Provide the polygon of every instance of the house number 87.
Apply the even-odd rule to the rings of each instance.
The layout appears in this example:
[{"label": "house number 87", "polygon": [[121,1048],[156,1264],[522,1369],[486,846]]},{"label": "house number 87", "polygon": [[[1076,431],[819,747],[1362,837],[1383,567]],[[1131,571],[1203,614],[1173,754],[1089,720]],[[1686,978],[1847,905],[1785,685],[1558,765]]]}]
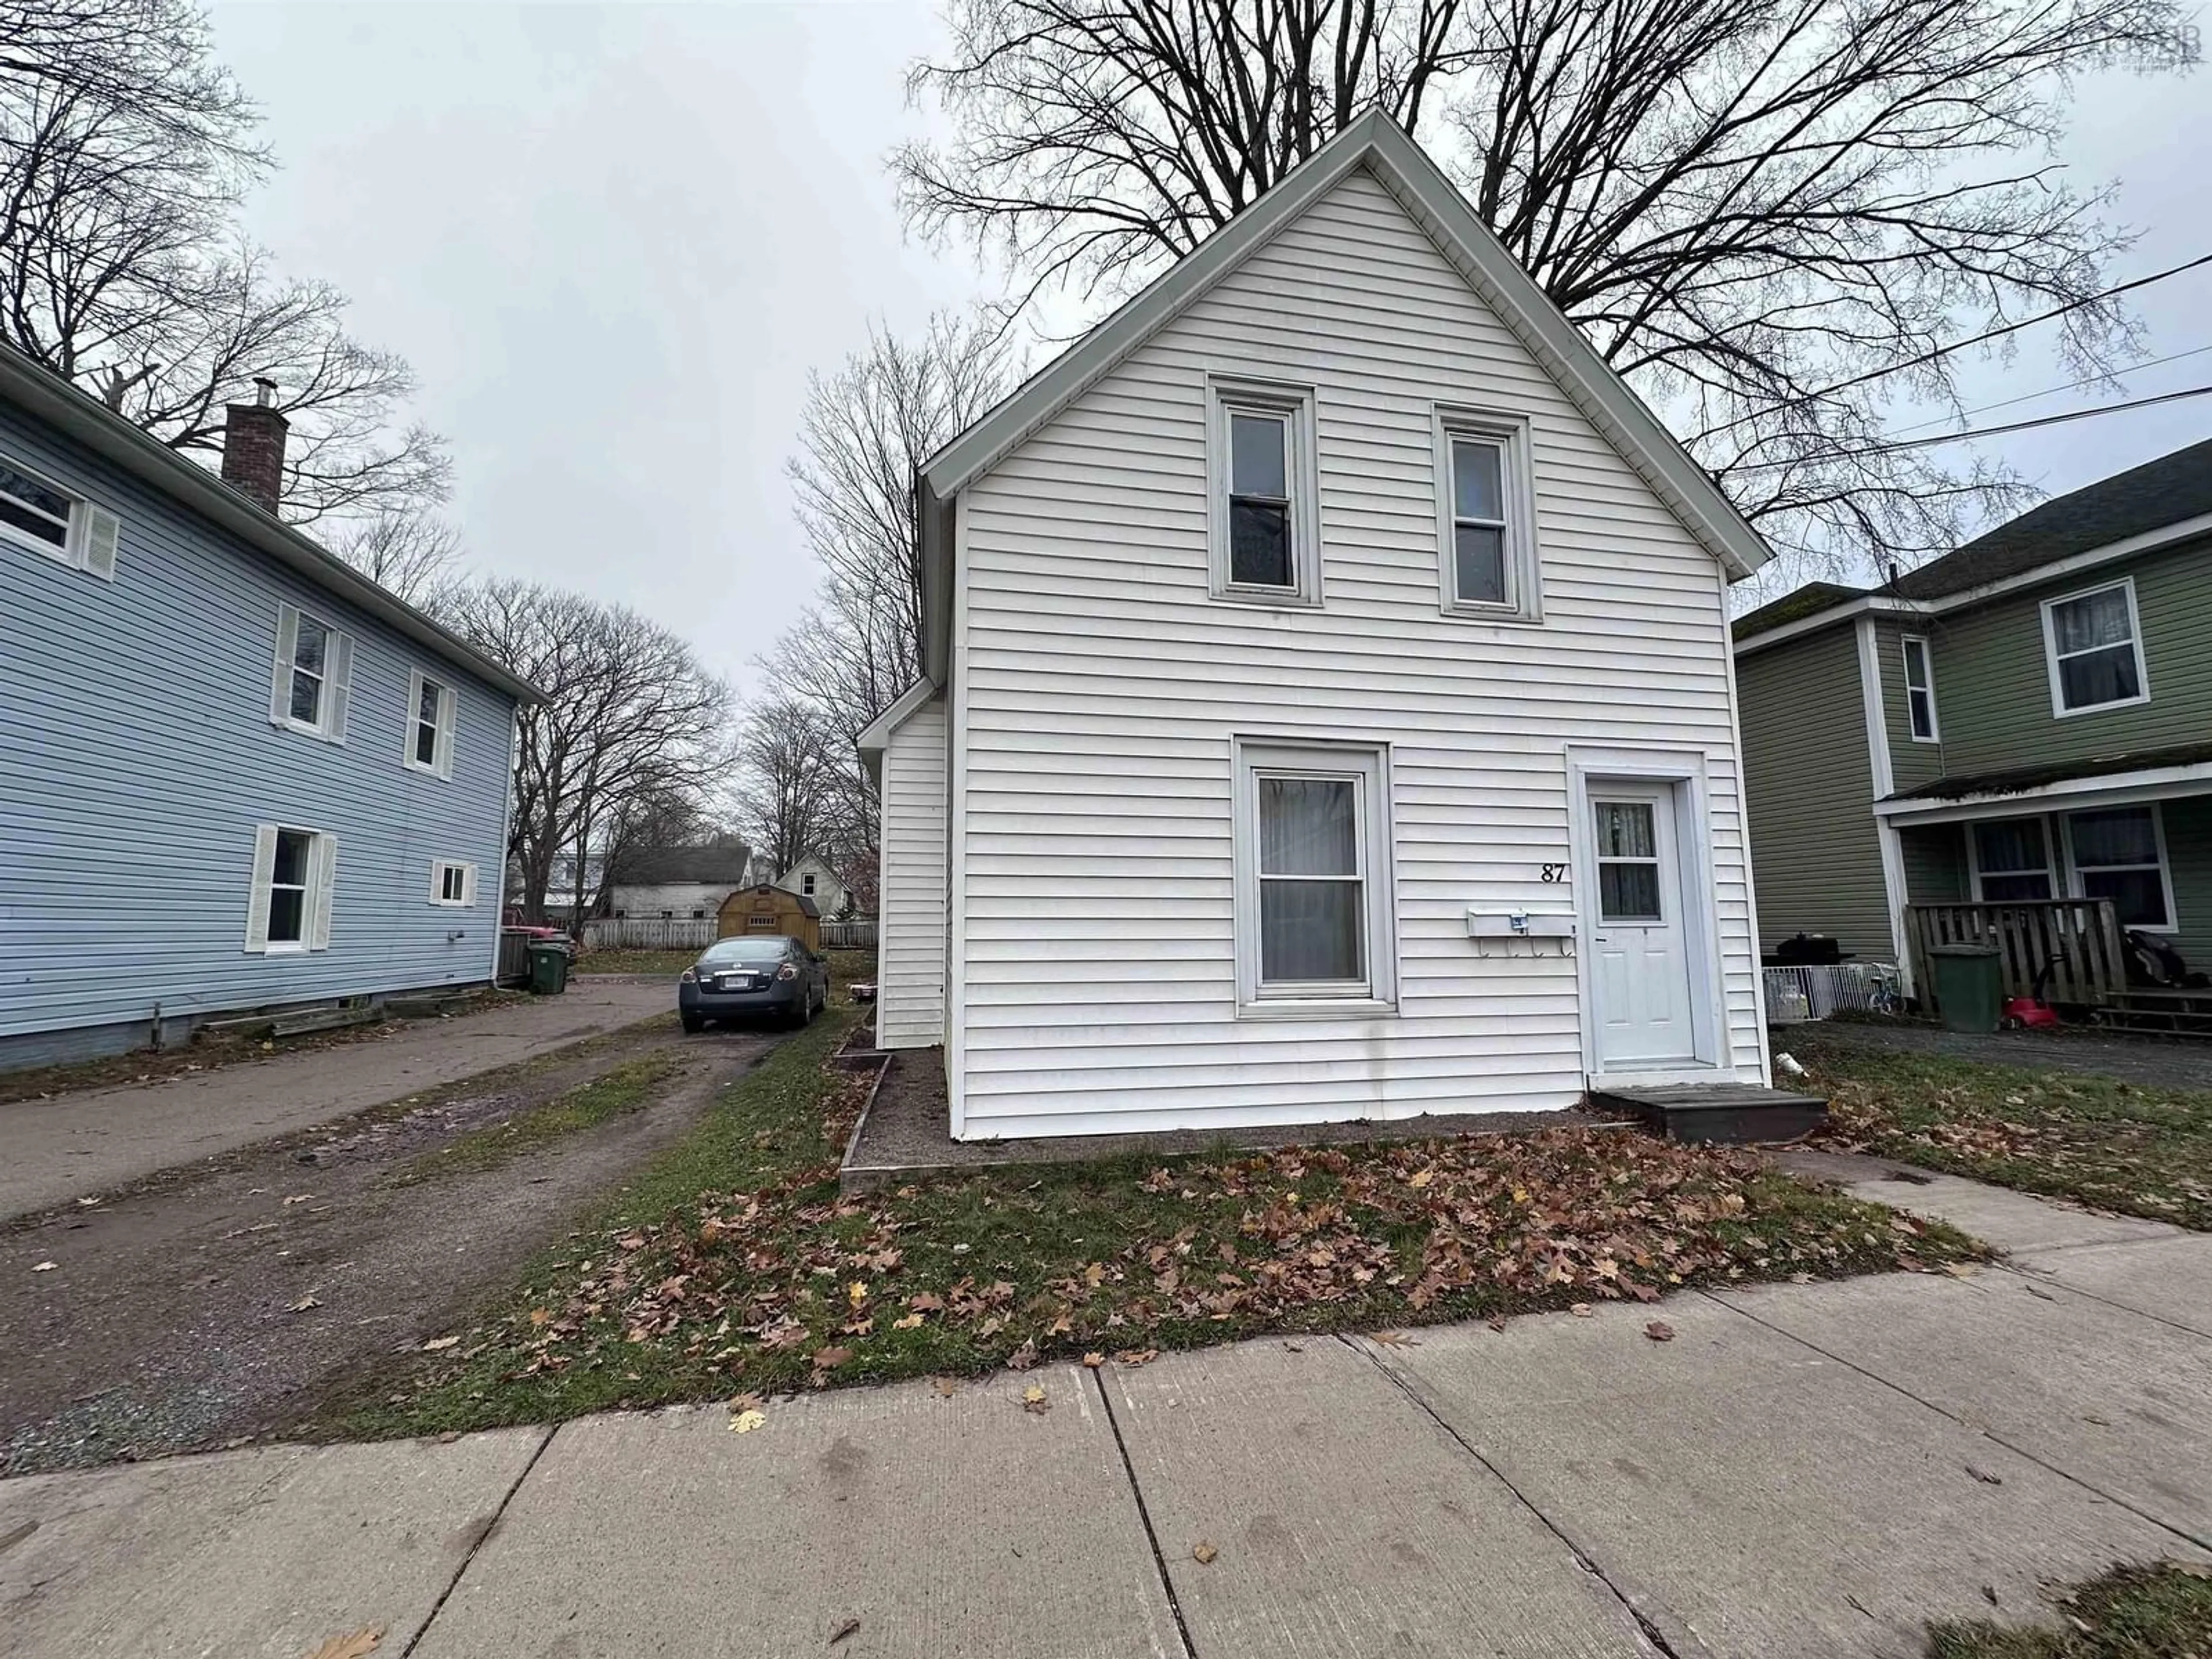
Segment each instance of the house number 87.
[{"label": "house number 87", "polygon": [[1546,884],[1559,884],[1565,880],[1569,866],[1565,863],[1545,863],[1540,867],[1540,880]]}]

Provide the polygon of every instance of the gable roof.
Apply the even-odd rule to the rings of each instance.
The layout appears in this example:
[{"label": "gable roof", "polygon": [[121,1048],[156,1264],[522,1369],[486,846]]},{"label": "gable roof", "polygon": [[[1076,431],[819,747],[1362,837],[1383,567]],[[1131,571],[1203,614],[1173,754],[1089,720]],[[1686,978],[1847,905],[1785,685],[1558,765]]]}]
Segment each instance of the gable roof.
[{"label": "gable roof", "polygon": [[469,644],[190,459],[168,447],[78,388],[9,347],[0,346],[0,398],[60,432],[200,520],[210,522],[319,588],[357,606],[435,655],[525,704],[544,703],[544,692]]},{"label": "gable roof", "polygon": [[2052,499],[1901,577],[1886,591],[1905,599],[1938,599],[2024,574],[2038,567],[2212,513],[2212,440],[2206,440]]},{"label": "gable roof", "polygon": [[925,672],[934,683],[944,683],[950,615],[949,509],[953,498],[1067,407],[1355,169],[1364,167],[1391,194],[1582,412],[1638,472],[1690,533],[1735,578],[1750,574],[1771,556],[1765,544],[1721,489],[1534,283],[1419,146],[1379,108],[1352,122],[1249,207],[921,465],[917,480],[922,542]]},{"label": "gable roof", "polygon": [[683,884],[743,885],[751,851],[740,841],[654,848],[642,848],[623,852],[617,859],[606,883],[608,886]]}]

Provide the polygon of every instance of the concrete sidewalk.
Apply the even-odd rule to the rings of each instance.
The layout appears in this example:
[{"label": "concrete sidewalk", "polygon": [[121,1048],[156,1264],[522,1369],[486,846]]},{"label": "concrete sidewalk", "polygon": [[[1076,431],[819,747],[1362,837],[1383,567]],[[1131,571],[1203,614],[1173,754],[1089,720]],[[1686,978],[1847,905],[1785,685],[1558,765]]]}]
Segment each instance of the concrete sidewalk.
[{"label": "concrete sidewalk", "polygon": [[737,1436],[719,1407],[612,1416],[430,1443],[268,1449],[0,1484],[0,1656],[212,1654],[303,1659],[329,1638],[382,1626],[380,1656],[886,1656],[974,1659],[1337,1659],[1350,1654],[1909,1659],[1931,1617],[2051,1617],[2045,1587],[2129,1559],[2204,1559],[2212,1539],[2212,1237],[2089,1216],[1966,1183],[1911,1188],[1849,1165],[1890,1199],[1941,1203],[2019,1253],[2006,1268],[1672,1297],[1662,1305],[1419,1331],[1407,1340],[1263,1340],[1095,1372],[1062,1365],[940,1390],[929,1382],[770,1402],[761,1429]]},{"label": "concrete sidewalk", "polygon": [[673,1010],[673,990],[668,979],[588,978],[571,981],[567,994],[442,1021],[427,1021],[406,1030],[350,1045],[296,1053],[148,1083],[0,1105],[0,1222],[104,1192],[154,1174],[525,1060],[586,1037]]}]

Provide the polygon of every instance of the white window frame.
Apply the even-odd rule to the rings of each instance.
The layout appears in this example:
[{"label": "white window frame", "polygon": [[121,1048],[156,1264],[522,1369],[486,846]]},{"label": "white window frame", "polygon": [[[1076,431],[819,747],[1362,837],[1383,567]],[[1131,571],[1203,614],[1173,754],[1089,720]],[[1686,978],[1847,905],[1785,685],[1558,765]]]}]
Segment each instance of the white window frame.
[{"label": "white window frame", "polygon": [[[436,908],[473,908],[477,902],[477,865],[472,862],[438,859],[431,864],[429,902]],[[447,897],[446,894],[448,875],[459,876],[459,896]]]},{"label": "white window frame", "polygon": [[815,872],[807,871],[801,873],[801,890],[803,896],[811,897],[816,896],[817,884],[817,875]]},{"label": "white window frame", "polygon": [[[58,545],[0,519],[0,541],[17,546],[107,581],[114,580],[121,527],[119,517],[40,471],[8,454],[0,454],[0,465],[49,489],[69,501],[67,518],[60,521],[64,540]],[[18,501],[24,508],[49,520],[53,516],[27,501]]]},{"label": "white window frame", "polygon": [[[2007,815],[1968,820],[1964,827],[1972,890],[1976,903],[2009,903],[2043,902],[2063,896],[2068,880],[2063,865],[2063,852],[2045,813]],[[2033,822],[2040,827],[2045,860],[2039,872],[2045,878],[2048,892],[2047,900],[1989,899],[1984,891],[1984,873],[1979,856],[1977,828],[1998,822]],[[2000,878],[2029,876],[2039,872],[2030,870],[1988,872],[1987,875]]]},{"label": "white window frame", "polygon": [[[1206,404],[1209,580],[1211,597],[1218,600],[1273,606],[1318,607],[1322,604],[1322,557],[1317,470],[1316,393],[1311,387],[1210,375],[1206,385]],[[1232,582],[1228,502],[1231,481],[1231,418],[1239,411],[1277,416],[1286,422],[1286,468],[1293,580],[1289,587]]]},{"label": "white window frame", "polygon": [[[270,716],[271,726],[336,744],[346,742],[354,647],[352,638],[324,617],[282,601],[277,607],[275,648],[272,659]],[[299,628],[304,619],[325,629],[327,640],[316,721],[296,720],[291,714],[291,696],[295,672]]]},{"label": "white window frame", "polygon": [[[1396,1012],[1398,983],[1389,751],[1386,744],[1239,737],[1232,739],[1232,814],[1235,855],[1234,927],[1239,1018],[1261,1019],[1384,1015]],[[1359,805],[1358,858],[1364,896],[1365,977],[1360,981],[1307,981],[1273,986],[1261,984],[1258,781],[1263,775],[1287,775],[1353,779]]]},{"label": "white window frame", "polygon": [[[246,953],[269,956],[304,955],[329,949],[334,900],[337,844],[333,834],[300,824],[271,823],[256,825],[245,945]],[[275,859],[278,836],[285,832],[309,837],[306,879],[302,890],[301,938],[296,940],[272,940],[270,936]]]},{"label": "white window frame", "polygon": [[[1927,635],[1907,634],[1900,637],[1899,644],[1908,730],[1913,742],[1936,744],[1940,742],[1940,726],[1932,674],[1932,653]],[[1928,730],[1922,732],[1913,713],[1913,696],[1917,691],[1925,699],[1928,714]],[[1912,676],[1913,647],[1919,648],[1923,682],[1916,686]]]},{"label": "white window frame", "polygon": [[[448,681],[418,670],[410,672],[402,761],[405,769],[448,781],[452,778],[457,725],[457,692]],[[424,690],[430,685],[438,688],[439,700],[431,763],[424,763],[418,758],[417,749],[422,725],[420,714]]]},{"label": "white window frame", "polygon": [[[1538,623],[1542,620],[1540,556],[1535,529],[1535,496],[1529,421],[1526,416],[1498,410],[1439,404],[1434,410],[1432,439],[1438,543],[1440,605],[1443,613],[1499,622]],[[1503,496],[1505,599],[1501,602],[1462,599],[1457,592],[1455,479],[1453,446],[1455,441],[1485,441],[1500,449],[1500,477]]]},{"label": "white window frame", "polygon": [[[2048,680],[2053,717],[2062,719],[2146,704],[2152,699],[2135,586],[2131,575],[2045,599],[2040,608]],[[2057,644],[2054,612],[2059,607],[2118,589],[2125,594],[2138,691],[2133,696],[2069,708],[2064,704],[2060,665],[2062,660]],[[2093,650],[2107,650],[2113,647],[2096,647]]]},{"label": "white window frame", "polygon": [[[2073,811],[2058,814],[2058,829],[2066,868],[2066,885],[2069,897],[2088,898],[2075,848],[2073,825],[2074,817],[2083,814],[2141,810],[2149,812],[2166,920],[2164,924],[2118,923],[2121,929],[2168,935],[2180,933],[2180,922],[2160,803],[2155,800],[2083,806]],[[2094,866],[2097,870],[2141,870],[2149,866]]]}]

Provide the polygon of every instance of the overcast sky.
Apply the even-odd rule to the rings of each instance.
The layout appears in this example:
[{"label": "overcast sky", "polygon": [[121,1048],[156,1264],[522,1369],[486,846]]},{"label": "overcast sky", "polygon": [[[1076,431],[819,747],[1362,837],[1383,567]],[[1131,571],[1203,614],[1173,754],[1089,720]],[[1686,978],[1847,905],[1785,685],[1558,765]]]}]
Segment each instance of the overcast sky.
[{"label": "overcast sky", "polygon": [[[915,124],[902,95],[905,65],[937,40],[936,7],[927,3],[405,4],[380,0],[223,0],[214,8],[220,52],[261,106],[282,169],[249,204],[248,227],[293,272],[330,279],[354,297],[356,332],[410,359],[422,380],[419,415],[453,441],[458,484],[452,511],[477,568],[542,579],[635,605],[691,638],[710,665],[750,683],[749,664],[791,621],[814,585],[782,479],[810,368],[832,368],[864,343],[872,318],[902,331],[982,291],[967,256],[908,244],[882,162]],[[2212,113],[2200,83],[2113,76],[2082,87],[2065,159],[2089,179],[2123,181],[2118,217],[2144,231],[2117,270],[2133,276],[2207,252],[2203,157],[2212,152]],[[2212,434],[2212,398],[1996,441],[1999,453],[2055,492]],[[2142,301],[2155,356],[2212,344],[2212,270],[2161,284]],[[2067,378],[2032,338],[2012,367],[1976,366],[1967,378],[1975,404],[2039,392]],[[2130,375],[2126,396],[2212,382],[2210,353]],[[1990,424],[2084,404],[2079,392],[1977,416]]]}]

